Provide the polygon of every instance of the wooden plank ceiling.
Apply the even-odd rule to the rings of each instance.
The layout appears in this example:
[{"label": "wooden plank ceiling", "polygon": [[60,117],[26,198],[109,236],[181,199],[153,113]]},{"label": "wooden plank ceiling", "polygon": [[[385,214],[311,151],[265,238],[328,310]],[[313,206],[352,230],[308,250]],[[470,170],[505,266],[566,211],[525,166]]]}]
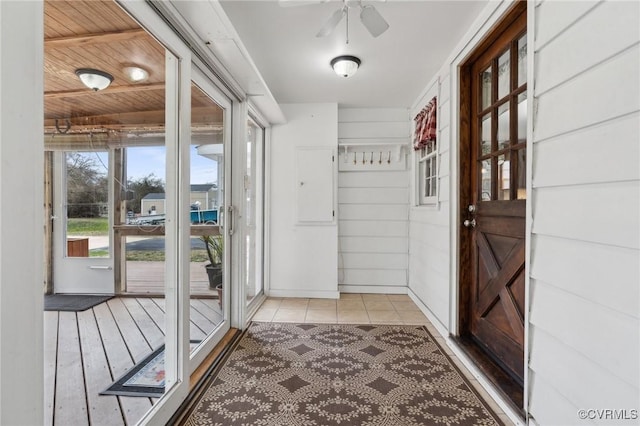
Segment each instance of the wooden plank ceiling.
[{"label": "wooden plank ceiling", "polygon": [[[120,132],[131,133],[158,133],[164,131],[165,113],[165,49],[136,22],[113,1],[67,1],[47,0],[44,7],[44,88],[45,134],[63,134]],[[223,111],[208,98],[198,90],[192,90],[192,124],[194,128],[221,129]],[[85,87],[74,72],[79,68],[94,68],[111,74],[115,79],[107,89],[95,92]],[[123,69],[130,66],[142,67],[150,74],[146,81],[137,83],[130,81]]]}]

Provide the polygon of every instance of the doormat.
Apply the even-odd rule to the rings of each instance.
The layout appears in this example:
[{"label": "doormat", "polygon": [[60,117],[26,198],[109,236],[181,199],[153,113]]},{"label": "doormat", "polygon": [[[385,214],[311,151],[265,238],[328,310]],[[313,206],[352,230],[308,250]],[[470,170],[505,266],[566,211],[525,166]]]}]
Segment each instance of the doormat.
[{"label": "doormat", "polygon": [[67,294],[53,294],[44,296],[44,311],[71,311],[75,312],[80,311],[84,311],[99,304],[107,301],[114,297],[113,295],[89,295]]},{"label": "doormat", "polygon": [[[99,393],[102,395],[113,395],[143,397],[161,397],[164,392],[165,386],[164,344],[163,344],[128,371],[105,390]],[[190,340],[190,350],[193,350],[201,340]]]},{"label": "doormat", "polygon": [[468,381],[424,326],[384,325],[307,324],[252,323],[194,405],[184,426],[213,425],[343,426],[348,425],[472,425],[495,426],[504,424]]}]

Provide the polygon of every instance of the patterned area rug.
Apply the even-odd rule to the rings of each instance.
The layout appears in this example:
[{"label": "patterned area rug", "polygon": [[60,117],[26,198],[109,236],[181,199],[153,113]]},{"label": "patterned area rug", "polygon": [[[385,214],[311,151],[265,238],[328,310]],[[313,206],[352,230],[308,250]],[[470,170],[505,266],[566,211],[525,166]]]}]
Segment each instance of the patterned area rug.
[{"label": "patterned area rug", "polygon": [[410,326],[252,323],[186,421],[186,425],[326,426],[331,425],[353,426],[472,425],[502,425],[501,421],[481,399],[423,326]]}]

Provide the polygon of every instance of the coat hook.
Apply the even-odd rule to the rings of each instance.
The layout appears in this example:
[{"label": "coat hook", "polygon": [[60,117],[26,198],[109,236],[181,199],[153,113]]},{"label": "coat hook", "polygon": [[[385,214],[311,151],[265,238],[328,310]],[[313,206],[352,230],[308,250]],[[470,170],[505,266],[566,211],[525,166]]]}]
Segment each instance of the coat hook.
[{"label": "coat hook", "polygon": [[354,157],[353,164],[356,165],[357,163],[356,156],[357,158],[357,154],[358,153],[354,152]]},{"label": "coat hook", "polygon": [[379,164],[382,164],[382,151],[380,151],[379,155],[380,153],[379,160]]},{"label": "coat hook", "polygon": [[389,151],[389,154],[387,162],[389,165],[391,162],[390,158],[391,156],[391,151]]},{"label": "coat hook", "polygon": [[362,164],[364,165],[366,161],[365,160],[365,154],[363,151]]}]

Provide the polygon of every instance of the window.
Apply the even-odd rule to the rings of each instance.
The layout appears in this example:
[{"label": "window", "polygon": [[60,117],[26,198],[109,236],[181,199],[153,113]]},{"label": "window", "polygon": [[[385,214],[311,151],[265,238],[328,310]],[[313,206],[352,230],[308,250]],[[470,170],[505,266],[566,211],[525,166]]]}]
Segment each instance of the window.
[{"label": "window", "polygon": [[418,114],[415,118],[414,149],[417,154],[417,188],[418,192],[416,200],[418,205],[436,204],[437,200],[438,166],[437,125],[436,121],[437,101],[435,96]]},{"label": "window", "polygon": [[418,203],[419,205],[436,203],[437,199],[437,181],[438,177],[437,168],[437,151],[436,142],[432,141],[419,151],[417,156],[418,166],[419,192]]}]

